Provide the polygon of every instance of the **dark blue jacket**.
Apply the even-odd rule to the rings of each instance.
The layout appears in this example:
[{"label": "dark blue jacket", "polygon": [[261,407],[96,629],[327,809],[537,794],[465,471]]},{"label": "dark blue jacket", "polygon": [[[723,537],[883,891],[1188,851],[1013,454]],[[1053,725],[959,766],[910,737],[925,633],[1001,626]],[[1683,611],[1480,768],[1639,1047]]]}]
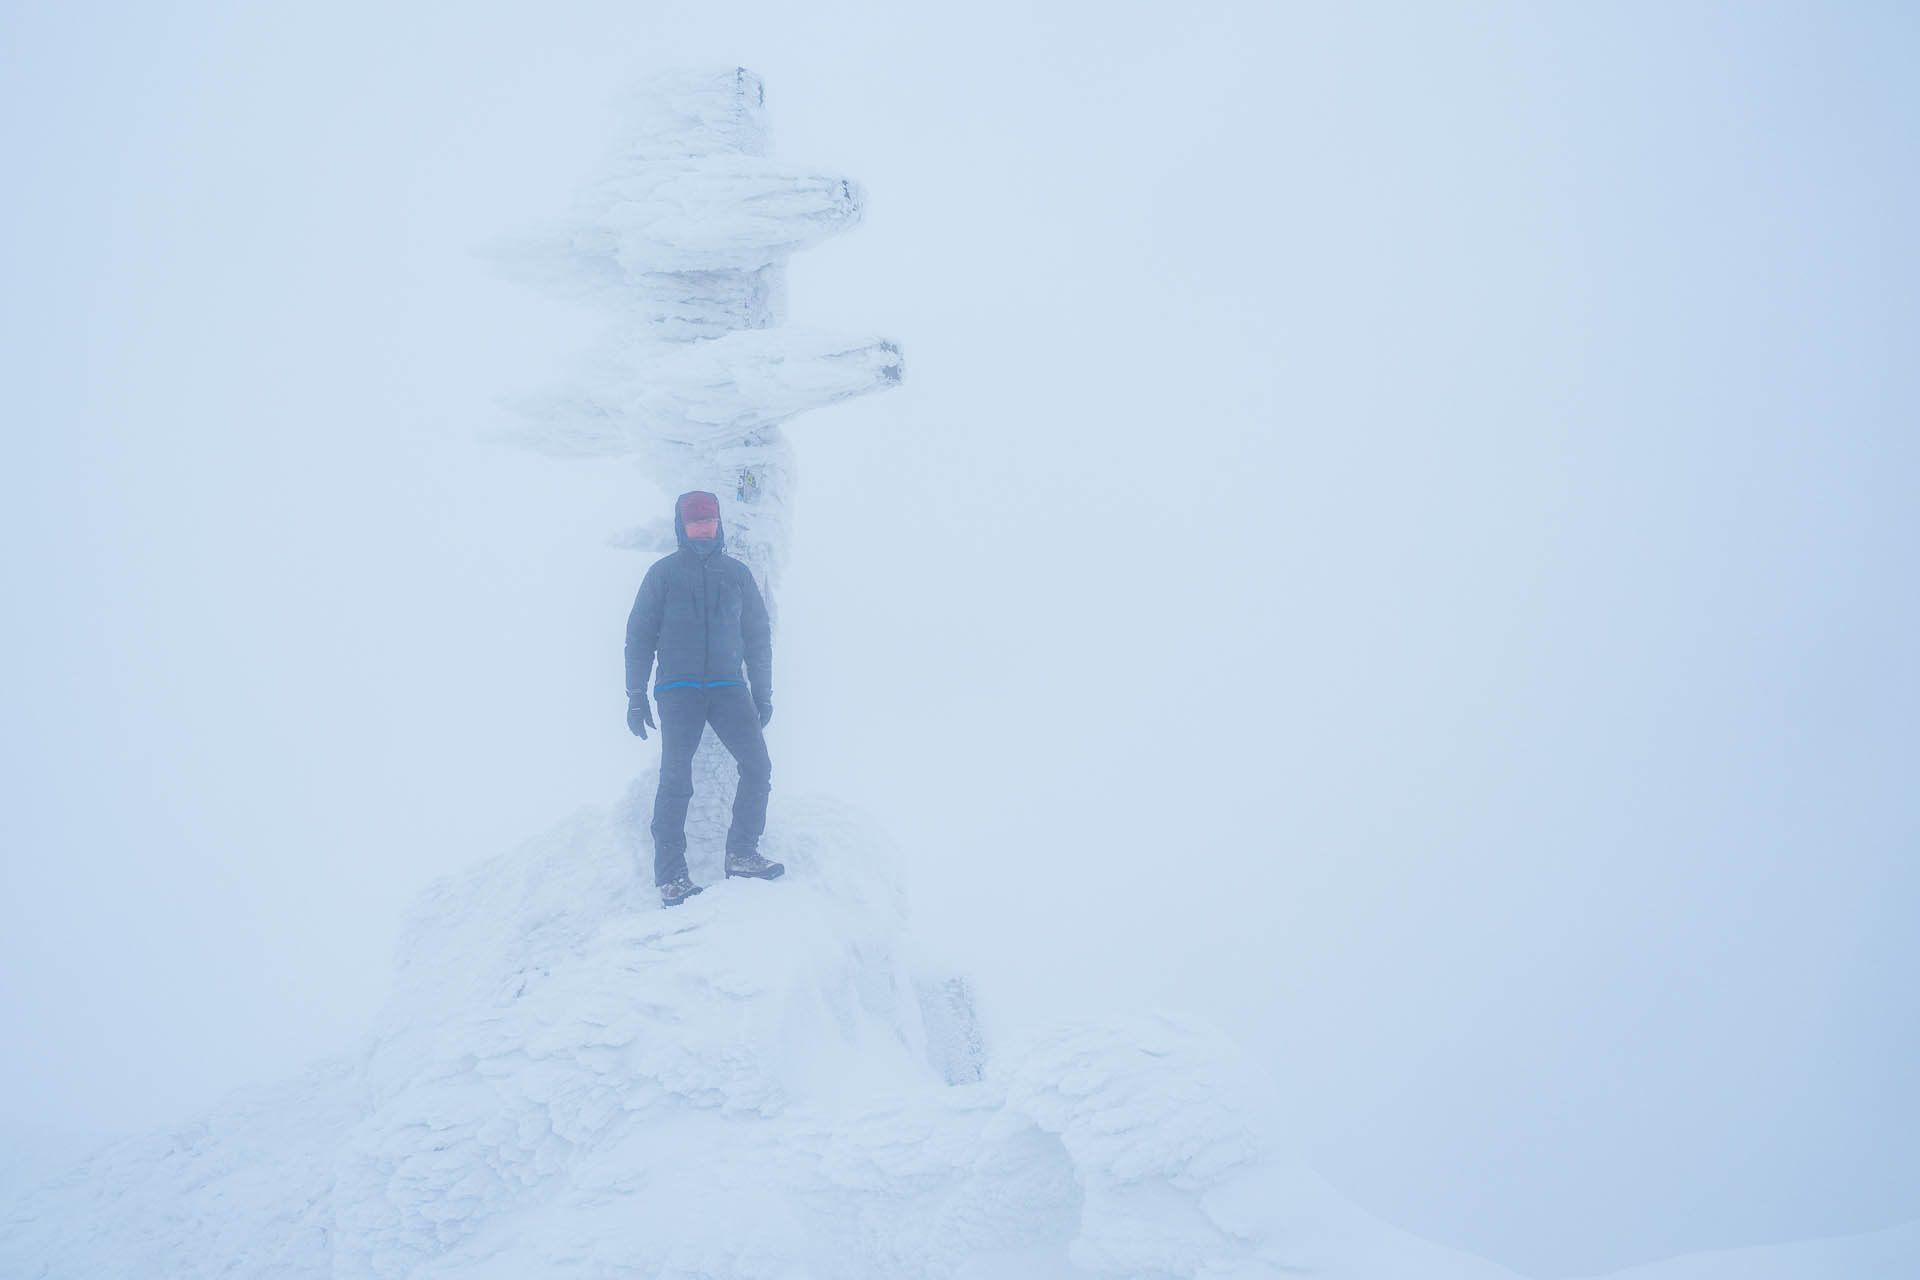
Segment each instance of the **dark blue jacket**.
[{"label": "dark blue jacket", "polygon": [[756,703],[771,701],[771,632],[769,615],[752,573],[743,563],[725,554],[723,525],[710,553],[696,551],[676,514],[675,526],[680,549],[652,565],[644,578],[628,621],[625,648],[626,689],[642,692],[658,657],[653,692],[681,686],[712,687],[742,684],[743,669]]}]

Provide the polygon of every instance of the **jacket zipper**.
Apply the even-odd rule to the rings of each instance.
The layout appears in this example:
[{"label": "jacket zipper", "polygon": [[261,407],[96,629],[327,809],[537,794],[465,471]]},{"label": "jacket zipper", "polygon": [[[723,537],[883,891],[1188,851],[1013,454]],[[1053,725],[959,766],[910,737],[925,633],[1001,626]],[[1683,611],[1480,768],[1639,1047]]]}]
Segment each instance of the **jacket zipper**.
[{"label": "jacket zipper", "polygon": [[701,559],[701,597],[703,620],[703,660],[701,678],[703,683],[707,680],[711,667],[711,625],[710,598],[708,590],[709,575],[708,560]]}]

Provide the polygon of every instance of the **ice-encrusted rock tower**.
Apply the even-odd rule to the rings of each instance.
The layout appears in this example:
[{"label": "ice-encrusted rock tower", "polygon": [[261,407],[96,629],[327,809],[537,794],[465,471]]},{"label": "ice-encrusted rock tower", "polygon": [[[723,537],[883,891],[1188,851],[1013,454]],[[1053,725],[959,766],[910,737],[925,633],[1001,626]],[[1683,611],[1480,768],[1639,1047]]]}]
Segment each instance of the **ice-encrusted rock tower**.
[{"label": "ice-encrusted rock tower", "polygon": [[[633,458],[671,494],[703,488],[721,496],[729,552],[750,566],[778,622],[778,583],[787,548],[793,464],[782,426],[801,412],[899,383],[903,367],[897,344],[880,339],[785,328],[785,263],[790,255],[859,223],[864,193],[850,178],[768,157],[763,82],[737,67],[721,73],[684,73],[653,81],[635,97],[625,135],[608,170],[587,188],[571,223],[525,243],[512,256],[517,265],[585,292],[615,317],[602,348],[566,388],[533,399],[521,442],[548,454]],[[688,818],[689,861],[709,878],[724,837],[735,777],[730,757],[709,734],[695,760],[695,798]],[[665,555],[676,547],[671,516],[661,514],[614,536],[616,546]],[[635,807],[651,801],[636,788]]]}]

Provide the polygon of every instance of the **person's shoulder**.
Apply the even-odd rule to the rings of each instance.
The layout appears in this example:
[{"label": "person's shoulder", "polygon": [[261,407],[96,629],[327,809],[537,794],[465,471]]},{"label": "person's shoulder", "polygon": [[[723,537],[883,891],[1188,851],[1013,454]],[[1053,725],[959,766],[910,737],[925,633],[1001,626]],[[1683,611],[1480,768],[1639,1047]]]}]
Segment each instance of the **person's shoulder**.
[{"label": "person's shoulder", "polygon": [[681,555],[680,550],[676,550],[658,559],[649,566],[645,576],[645,580],[655,579],[669,572],[673,564]]}]

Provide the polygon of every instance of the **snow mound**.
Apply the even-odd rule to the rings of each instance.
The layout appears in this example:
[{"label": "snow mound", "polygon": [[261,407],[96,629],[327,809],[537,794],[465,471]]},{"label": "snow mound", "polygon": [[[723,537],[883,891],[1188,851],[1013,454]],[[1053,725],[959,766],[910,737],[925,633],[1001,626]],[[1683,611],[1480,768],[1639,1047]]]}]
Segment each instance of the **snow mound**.
[{"label": "snow mound", "polygon": [[[112,1148],[21,1201],[0,1224],[0,1274],[52,1278],[266,1276],[362,1280],[578,1277],[1264,1277],[1296,1274],[1491,1277],[1506,1273],[1406,1240],[1351,1210],[1308,1175],[1276,1162],[1247,1108],[1260,1082],[1223,1038],[1165,1016],[1065,1028],[987,1063],[964,979],[916,972],[908,912],[885,844],[847,812],[821,802],[783,802],[765,849],[790,867],[782,882],[720,881],[681,907],[663,911],[635,860],[646,853],[644,778],[620,807],[582,812],[546,835],[426,892],[404,933],[394,990],[360,1053],[272,1090],[241,1093],[196,1125]],[[712,850],[695,849],[694,870],[711,872]]]}]

